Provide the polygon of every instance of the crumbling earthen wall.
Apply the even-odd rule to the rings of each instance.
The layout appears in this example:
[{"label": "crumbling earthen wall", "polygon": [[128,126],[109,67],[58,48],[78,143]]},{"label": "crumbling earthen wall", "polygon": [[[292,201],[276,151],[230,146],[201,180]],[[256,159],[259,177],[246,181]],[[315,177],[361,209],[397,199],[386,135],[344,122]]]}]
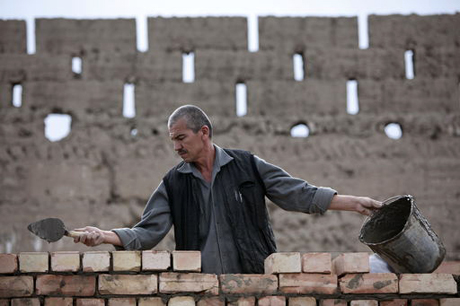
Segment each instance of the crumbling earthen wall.
[{"label": "crumbling earthen wall", "polygon": [[[370,48],[358,49],[357,18],[298,17],[294,18],[259,17],[259,52],[249,52],[247,45],[247,19],[238,17],[176,18],[148,18],[149,52],[136,52],[135,19],[102,20],[36,19],[36,54],[26,55],[26,21],[0,20],[0,252],[75,250],[88,250],[67,240],[48,245],[43,244],[26,230],[27,223],[51,216],[62,218],[69,228],[93,225],[106,229],[135,225],[146,201],[167,170],[179,161],[173,152],[166,128],[167,116],[179,105],[191,103],[203,107],[215,124],[215,142],[221,146],[251,150],[259,156],[316,185],[331,186],[343,194],[365,195],[382,200],[397,194],[412,194],[421,210],[445,243],[450,259],[460,259],[460,244],[457,238],[460,190],[460,133],[459,110],[460,46],[460,14],[432,16],[369,16]],[[316,216],[285,212],[270,203],[270,211],[280,251],[321,251],[338,252],[368,250],[357,239],[363,218],[355,213],[331,212]],[[49,142],[44,136],[44,118],[51,113],[69,114],[72,118],[72,130],[68,137],[58,142]],[[123,87],[126,82],[135,84],[136,117],[126,119],[122,114]],[[359,94],[359,114],[351,115],[346,113],[346,81],[357,79]],[[235,83],[245,83],[247,88],[248,113],[242,117],[236,116]],[[195,52],[195,82],[182,82],[182,53]],[[292,56],[296,53],[303,54],[305,77],[303,81],[294,81]],[[414,50],[415,79],[405,78],[404,55],[405,50]],[[383,127],[390,122],[400,123],[404,136],[398,140],[387,138]],[[311,132],[309,138],[292,138],[289,129],[299,123],[307,124]],[[22,105],[16,108],[11,104],[13,84],[21,84],[23,88]],[[83,67],[81,75],[71,72],[71,58],[82,57]],[[163,249],[175,247],[169,235],[157,248]]]}]

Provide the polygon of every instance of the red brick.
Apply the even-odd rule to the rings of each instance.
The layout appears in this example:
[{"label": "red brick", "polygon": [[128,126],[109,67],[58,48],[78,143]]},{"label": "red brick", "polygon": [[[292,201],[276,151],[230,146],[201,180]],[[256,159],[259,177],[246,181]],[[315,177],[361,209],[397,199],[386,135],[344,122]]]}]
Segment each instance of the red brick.
[{"label": "red brick", "polygon": [[308,294],[334,294],[338,292],[337,275],[327,274],[310,274],[303,273],[299,274],[279,274],[279,288],[281,292],[285,293]]},{"label": "red brick", "polygon": [[355,300],[350,302],[350,306],[378,306],[378,301],[374,300]]},{"label": "red brick", "polygon": [[197,302],[197,306],[225,306],[225,299],[221,297],[207,297],[200,299],[198,303]]},{"label": "red brick", "polygon": [[440,265],[433,273],[440,273],[449,274],[460,275],[460,261],[450,261],[446,262],[447,261],[443,262]]},{"label": "red brick", "polygon": [[408,300],[404,299],[393,299],[395,300],[384,301],[380,301],[380,306],[407,306],[408,304]]},{"label": "red brick", "polygon": [[160,273],[160,281],[159,289],[161,293],[184,293],[182,292],[198,293],[202,292],[205,293],[209,293],[215,295],[219,295],[219,285],[217,277],[215,274],[187,273]]},{"label": "red brick", "polygon": [[286,252],[284,253],[274,253],[270,255],[265,259],[264,264],[265,270],[265,274],[293,273],[301,273],[301,262],[300,253],[296,252]]},{"label": "red brick", "polygon": [[83,253],[82,259],[83,271],[86,272],[105,272],[109,271],[110,267],[110,253],[106,251],[93,251],[91,252],[87,252]]},{"label": "red brick", "polygon": [[11,297],[23,297],[32,295],[34,288],[34,281],[32,276],[2,276],[0,279],[0,298]]},{"label": "red brick", "polygon": [[235,300],[229,301],[228,306],[255,306],[256,300],[255,302],[255,297],[242,297]]},{"label": "red brick", "polygon": [[36,283],[36,293],[39,295],[53,295],[76,296],[92,296],[95,292],[96,280],[95,276],[69,275],[38,275]]},{"label": "red brick", "polygon": [[108,306],[136,306],[136,298],[112,298],[108,300]]},{"label": "red brick", "polygon": [[288,305],[291,306],[316,306],[316,299],[313,297],[290,297],[288,301]]},{"label": "red brick", "polygon": [[15,254],[0,254],[0,274],[15,273],[18,269],[17,255]]},{"label": "red brick", "polygon": [[105,302],[104,299],[91,299],[87,298],[89,299],[77,299],[76,302],[76,306],[105,306]]},{"label": "red brick", "polygon": [[150,250],[146,251],[142,251],[142,271],[167,271],[171,266],[171,256],[170,252],[166,251],[161,251]]},{"label": "red brick", "polygon": [[448,274],[441,274],[433,273],[431,274],[400,274],[399,288],[401,294],[414,293],[435,293],[439,294],[443,293],[448,294],[457,294],[457,284],[454,279],[452,275]]},{"label": "red brick", "polygon": [[52,271],[65,272],[75,272],[79,271],[80,267],[80,253],[77,251],[67,251],[65,252],[55,252],[51,253],[51,267]]},{"label": "red brick", "polygon": [[11,306],[40,306],[40,302],[38,298],[21,298],[19,299],[12,299],[11,304]]},{"label": "red brick", "polygon": [[390,273],[373,273],[371,274],[348,274],[343,277],[339,280],[341,292],[346,294],[381,293],[398,293],[398,279],[396,274]]},{"label": "red brick", "polygon": [[49,254],[46,252],[23,252],[19,254],[19,268],[22,273],[35,272],[48,272],[49,268]]},{"label": "red brick", "polygon": [[172,255],[173,267],[173,271],[201,272],[201,253],[198,251],[173,251]]},{"label": "red brick", "polygon": [[[259,298],[258,302],[258,306],[285,306],[286,304],[286,297],[282,296],[265,296],[267,297],[263,297]],[[299,260],[300,262],[300,257]]]},{"label": "red brick", "polygon": [[330,253],[306,253],[302,255],[302,272],[307,273],[323,273],[328,274],[332,273],[332,262]]},{"label": "red brick", "polygon": [[369,266],[369,257],[368,253],[344,253],[338,255],[332,262],[333,269],[333,273],[337,274],[339,276],[346,274],[353,273],[367,273],[370,271]]},{"label": "red brick", "polygon": [[166,306],[165,302],[159,297],[143,297],[138,299],[140,300],[139,301],[138,306]]},{"label": "red brick", "polygon": [[323,299],[325,300],[321,300],[319,305],[322,306],[347,306],[348,304],[349,303],[345,300],[333,299]]},{"label": "red brick", "polygon": [[445,299],[440,299],[440,306],[456,306],[460,305],[460,298],[443,298]]},{"label": "red brick", "polygon": [[129,295],[146,294],[150,294],[157,293],[158,282],[157,275],[114,275],[100,274],[99,277],[99,290],[100,294],[105,295]]},{"label": "red brick", "polygon": [[141,268],[141,255],[140,251],[116,251],[112,253],[113,265],[113,271],[133,271],[138,272]]},{"label": "red brick", "polygon": [[189,296],[177,296],[169,299],[168,304],[168,306],[194,306],[196,305],[193,297]]},{"label": "red brick", "polygon": [[45,298],[45,306],[73,306],[73,299],[69,297],[70,298],[55,297]]},{"label": "red brick", "polygon": [[252,274],[225,274],[220,276],[221,289],[223,293],[238,294],[271,294],[277,292],[278,282],[278,278],[274,275]]},{"label": "red brick", "polygon": [[[412,299],[411,304],[413,306],[439,306],[439,301],[436,299]],[[456,305],[458,306],[458,304]]]}]

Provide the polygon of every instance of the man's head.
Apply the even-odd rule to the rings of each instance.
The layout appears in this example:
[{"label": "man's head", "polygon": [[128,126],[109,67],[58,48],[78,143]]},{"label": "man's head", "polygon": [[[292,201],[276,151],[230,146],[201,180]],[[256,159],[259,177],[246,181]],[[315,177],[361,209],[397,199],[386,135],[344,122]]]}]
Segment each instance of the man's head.
[{"label": "man's head", "polygon": [[212,125],[208,117],[203,110],[196,106],[192,105],[185,105],[176,109],[170,116],[168,120],[168,128],[171,128],[179,119],[184,118],[188,128],[192,130],[196,134],[203,126],[207,126],[209,129],[209,138],[212,138]]},{"label": "man's head", "polygon": [[207,150],[212,146],[211,137],[212,139],[212,126],[210,121],[206,114],[198,107],[191,105],[185,105],[175,110],[168,119],[168,126],[171,139],[174,143],[174,150],[187,162],[195,162],[206,154]]}]

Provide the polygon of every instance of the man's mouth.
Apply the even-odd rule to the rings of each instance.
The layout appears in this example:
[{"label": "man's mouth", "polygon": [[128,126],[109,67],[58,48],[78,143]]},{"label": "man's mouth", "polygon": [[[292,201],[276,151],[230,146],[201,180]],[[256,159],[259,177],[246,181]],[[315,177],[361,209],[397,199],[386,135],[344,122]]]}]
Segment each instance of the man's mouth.
[{"label": "man's mouth", "polygon": [[179,152],[178,150],[178,154],[181,156],[186,154],[188,152],[184,150],[180,150]]}]

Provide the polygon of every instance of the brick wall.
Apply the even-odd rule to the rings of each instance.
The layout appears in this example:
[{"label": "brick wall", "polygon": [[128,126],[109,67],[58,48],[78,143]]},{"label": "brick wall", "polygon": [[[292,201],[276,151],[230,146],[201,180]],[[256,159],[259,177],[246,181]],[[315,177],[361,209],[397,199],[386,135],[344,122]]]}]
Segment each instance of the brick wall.
[{"label": "brick wall", "polygon": [[[0,252],[87,250],[84,246],[70,244],[65,241],[44,245],[26,230],[27,224],[49,216],[62,218],[70,229],[91,224],[106,229],[134,225],[138,220],[146,201],[168,169],[180,160],[173,154],[166,127],[167,116],[180,104],[192,103],[204,108],[215,123],[215,142],[222,146],[250,150],[261,157],[314,184],[333,187],[343,194],[367,195],[380,200],[399,194],[412,194],[421,210],[446,245],[448,260],[460,260],[460,250],[456,230],[459,217],[460,151],[459,85],[460,71],[459,30],[460,14],[427,16],[369,16],[370,48],[363,50],[358,48],[357,17],[259,17],[259,52],[247,52],[247,19],[242,17],[171,18],[153,17],[148,19],[149,50],[144,53],[136,51],[135,19],[76,20],[72,19],[36,19],[36,55],[26,55],[26,28],[24,20],[0,20]],[[353,213],[331,212],[318,216],[290,213],[269,205],[279,251],[316,251],[340,252],[369,250],[357,239],[363,219]],[[44,135],[44,117],[55,112],[72,115],[72,130],[68,137],[58,142],[49,142]],[[123,85],[127,82],[135,83],[136,117],[127,119],[122,116]],[[346,83],[350,78],[358,81],[360,112],[355,115],[346,114]],[[237,118],[235,108],[235,85],[238,81],[247,84],[248,115]],[[182,83],[182,53],[195,52],[195,83]],[[295,52],[304,56],[305,81],[294,81],[292,56]],[[415,53],[415,79],[407,80],[404,72],[404,53],[408,49]],[[403,128],[403,137],[398,140],[389,139],[384,133],[385,124],[397,121]],[[307,123],[311,137],[299,139],[290,136],[290,128],[298,123]],[[19,83],[23,86],[22,107],[11,106],[12,86]],[[71,69],[71,59],[76,56],[83,60],[82,74],[76,76]],[[172,250],[174,246],[172,235],[168,235],[158,248]]]},{"label": "brick wall", "polygon": [[[127,305],[214,306],[237,305],[299,306],[334,305],[368,306],[425,305],[452,306],[460,303],[458,276],[460,269],[459,262],[444,263],[434,274],[417,274],[369,273],[368,253],[342,253],[332,261],[330,253],[274,253],[265,260],[265,274],[229,274],[217,275],[200,273],[201,265],[200,252],[192,251],[119,251],[109,252],[101,251],[96,252],[38,252],[25,252],[17,254],[0,254],[0,305],[109,305]],[[447,265],[450,272],[442,271]]]}]

